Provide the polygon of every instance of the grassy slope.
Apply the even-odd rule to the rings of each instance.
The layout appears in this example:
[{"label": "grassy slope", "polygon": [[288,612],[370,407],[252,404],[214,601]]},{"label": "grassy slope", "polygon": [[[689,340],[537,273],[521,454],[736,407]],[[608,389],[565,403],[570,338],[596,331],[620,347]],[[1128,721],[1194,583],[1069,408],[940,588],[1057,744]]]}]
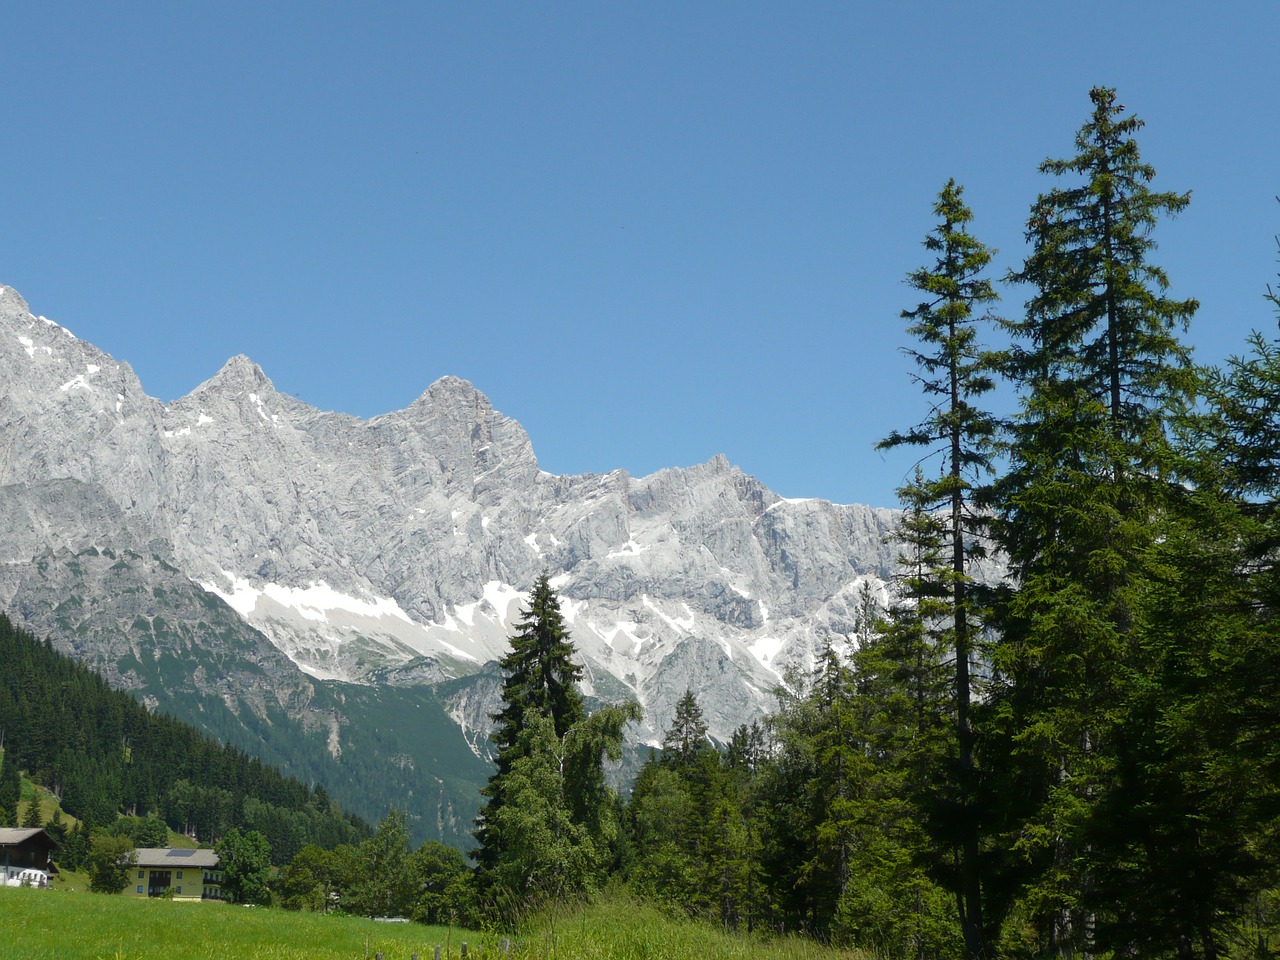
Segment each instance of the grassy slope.
[{"label": "grassy slope", "polygon": [[[437,944],[445,957],[458,958],[464,940],[472,957],[498,957],[501,936],[408,924],[385,924],[361,919],[238,907],[214,902],[194,903],[132,899],[53,890],[0,889],[0,940],[6,960],[226,960],[230,958],[260,958],[264,960],[365,960],[380,952],[385,960],[408,960],[415,951],[421,960],[430,960]],[[555,960],[818,960],[863,960],[862,955],[832,951],[811,942],[794,940],[768,942],[726,934],[710,926],[668,919],[656,910],[623,898],[537,917],[515,941],[510,957]]]}]

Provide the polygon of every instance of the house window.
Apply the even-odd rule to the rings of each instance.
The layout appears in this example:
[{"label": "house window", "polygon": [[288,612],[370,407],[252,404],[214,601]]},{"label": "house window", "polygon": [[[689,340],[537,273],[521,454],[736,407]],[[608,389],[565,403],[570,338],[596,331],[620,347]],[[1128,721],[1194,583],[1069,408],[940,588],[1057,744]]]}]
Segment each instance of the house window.
[{"label": "house window", "polygon": [[175,894],[181,895],[182,893],[182,886],[178,885],[175,890]]},{"label": "house window", "polygon": [[143,886],[139,884],[136,888],[136,892],[139,894],[143,894]]},{"label": "house window", "polygon": [[177,872],[176,870],[176,879],[182,879],[183,877],[183,872],[182,870],[178,870]]},{"label": "house window", "polygon": [[144,879],[144,871],[139,869],[138,874],[138,879]]}]

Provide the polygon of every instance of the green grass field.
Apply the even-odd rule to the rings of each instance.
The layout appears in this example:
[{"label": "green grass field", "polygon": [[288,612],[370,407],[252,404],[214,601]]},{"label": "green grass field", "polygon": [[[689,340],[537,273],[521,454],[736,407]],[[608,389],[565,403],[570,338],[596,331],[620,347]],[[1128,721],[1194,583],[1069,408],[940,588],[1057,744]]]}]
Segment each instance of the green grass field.
[{"label": "green grass field", "polygon": [[[194,903],[133,899],[68,891],[0,888],[0,954],[7,960],[285,960],[371,960],[380,952],[385,960],[432,959],[437,944],[442,956],[457,960],[465,940],[469,957],[502,957],[500,945],[505,935],[299,913],[210,902]],[[766,941],[726,934],[710,926],[669,919],[653,909],[631,900],[611,900],[536,917],[512,941],[510,956],[516,960],[718,960],[862,960],[861,955],[833,951],[803,940]]]},{"label": "green grass field", "polygon": [[[0,889],[0,952],[8,960],[234,960],[238,958],[263,958],[267,960],[362,960],[381,952],[385,960],[408,960],[416,950],[422,960],[431,960],[436,942],[444,945],[449,938],[447,930],[410,924],[388,924],[359,919],[235,906],[223,903],[146,900],[59,890],[4,889]],[[461,939],[455,930],[451,946],[454,958],[459,955]]]}]

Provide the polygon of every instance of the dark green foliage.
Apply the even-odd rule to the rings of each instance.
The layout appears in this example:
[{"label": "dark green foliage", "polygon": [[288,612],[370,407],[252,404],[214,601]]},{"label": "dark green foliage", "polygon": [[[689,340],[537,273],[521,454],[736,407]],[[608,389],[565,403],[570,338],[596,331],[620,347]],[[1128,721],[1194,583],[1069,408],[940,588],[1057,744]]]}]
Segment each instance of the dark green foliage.
[{"label": "dark green foliage", "polygon": [[252,831],[242,834],[238,828],[233,828],[214,846],[219,858],[219,866],[223,873],[222,891],[232,902],[246,904],[269,904],[271,900],[269,884],[271,861],[269,844],[260,832]]},{"label": "dark green foliage", "polygon": [[43,827],[48,835],[58,843],[60,847],[66,841],[68,834],[68,826],[64,818],[60,807],[55,807],[50,819]]},{"label": "dark green foliage", "polygon": [[498,748],[499,773],[514,759],[519,750],[518,742],[529,715],[535,713],[552,718],[554,736],[563,737],[570,727],[584,716],[583,701],[576,685],[581,680],[582,668],[573,661],[574,651],[560,610],[558,598],[544,573],[535,583],[515,636],[511,637],[511,650],[502,658],[501,667],[504,672],[503,707],[494,718],[496,726],[492,739]]},{"label": "dark green foliage", "polygon": [[464,854],[456,849],[434,841],[426,841],[410,857],[408,867],[410,886],[414,892],[409,913],[411,919],[421,923],[444,926],[463,922],[474,915],[473,892],[470,867]]},{"label": "dark green foliage", "polygon": [[990,700],[990,733],[1005,751],[999,758],[1031,803],[1008,825],[1030,874],[1022,900],[1044,946],[1053,950],[1172,948],[1185,937],[1175,925],[1137,931],[1155,916],[1133,900],[1136,889],[1160,886],[1177,901],[1193,895],[1154,867],[1173,854],[1171,836],[1156,836],[1153,809],[1166,800],[1174,754],[1151,726],[1164,653],[1145,612],[1163,573],[1158,553],[1186,499],[1168,426],[1188,409],[1197,383],[1187,349],[1178,339],[1197,303],[1166,298],[1167,277],[1146,259],[1155,246],[1150,233],[1161,215],[1176,214],[1188,203],[1187,195],[1150,191],[1154,170],[1141,161],[1134,136],[1142,122],[1125,117],[1112,89],[1093,89],[1094,114],[1077,135],[1075,157],[1044,162],[1042,171],[1076,180],[1041,196],[1033,207],[1027,234],[1033,250],[1014,280],[1034,287],[1024,319],[1007,324],[1015,339],[1001,369],[1021,391],[1021,411],[1010,430],[1008,470],[993,488],[998,538],[1016,582],[997,607],[1000,642],[993,659],[999,681]]},{"label": "dark green foliage", "polygon": [[479,848],[474,855],[481,868],[494,869],[502,847],[491,835],[505,800],[506,777],[531,747],[541,749],[548,737],[525,735],[535,717],[551,720],[550,738],[558,739],[585,714],[582,700],[576,686],[581,677],[581,667],[573,661],[573,648],[559,608],[558,598],[544,573],[536,582],[530,596],[529,605],[517,627],[517,634],[511,638],[511,649],[501,662],[503,673],[502,709],[494,715],[495,729],[491,738],[497,749],[496,770],[481,794],[487,799],[477,823],[476,838]]},{"label": "dark green foliage", "polygon": [[540,899],[556,900],[596,887],[617,858],[621,837],[619,806],[603,775],[603,758],[620,759],[623,726],[639,717],[639,705],[608,706],[587,717],[576,683],[581,675],[554,593],[545,574],[535,584],[509,654],[503,658],[503,706],[495,719],[496,770],[482,794],[488,799],[477,824],[475,856],[480,893],[493,912],[507,921]]},{"label": "dark green foliage", "polygon": [[687,689],[676,705],[673,722],[664,735],[663,744],[663,760],[679,768],[695,764],[700,754],[709,749],[706,726],[701,708],[691,690]]},{"label": "dark green foliage", "polygon": [[481,851],[491,852],[491,864],[484,864],[484,889],[499,913],[507,917],[525,904],[545,898],[557,900],[593,887],[600,879],[609,854],[585,826],[572,818],[562,766],[565,754],[560,739],[555,736],[551,718],[539,713],[529,714],[519,742],[520,751],[502,780],[504,802],[486,820],[485,844]]},{"label": "dark green foliage", "polygon": [[63,869],[71,871],[79,871],[85,866],[88,860],[90,845],[90,833],[84,823],[80,822],[71,830],[67,834],[55,856],[56,863]]},{"label": "dark green foliage", "polygon": [[153,815],[144,817],[121,816],[104,831],[108,833],[128,838],[137,848],[160,848],[168,846],[168,827],[161,818]]},{"label": "dark green foliage", "polygon": [[1074,391],[1099,403],[1113,437],[1131,452],[1136,444],[1154,443],[1153,457],[1164,448],[1165,414],[1181,408],[1196,383],[1188,348],[1177,338],[1198,306],[1196,300],[1172,300],[1163,295],[1169,283],[1164,271],[1146,259],[1156,246],[1151,234],[1161,216],[1175,215],[1189,204],[1190,193],[1153,192],[1148,185],[1155,177],[1155,169],[1141,160],[1135,135],[1144,122],[1125,113],[1113,89],[1098,86],[1089,92],[1095,110],[1076,136],[1077,153],[1068,159],[1044,161],[1041,172],[1077,180],[1041,195],[1033,205],[1026,232],[1033,252],[1011,280],[1035,287],[1024,318],[1007,324],[1019,341],[1007,356],[1005,374],[1024,385],[1047,379],[1069,385]]},{"label": "dark green foliage", "polygon": [[90,879],[89,890],[93,892],[119,894],[129,885],[131,871],[136,862],[136,855],[133,844],[128,838],[98,832],[90,839],[87,863]]},{"label": "dark green foliage", "polygon": [[[994,936],[984,912],[981,827],[972,704],[979,694],[971,667],[985,656],[974,641],[981,636],[980,612],[973,596],[971,561],[984,553],[976,536],[986,520],[971,507],[975,488],[991,471],[991,457],[998,426],[996,419],[973,403],[993,388],[989,360],[980,349],[974,325],[983,306],[998,299],[991,283],[982,276],[991,259],[991,251],[967,232],[973,215],[962,199],[963,189],[952,179],[943,188],[934,209],[941,221],[924,243],[936,256],[935,262],[910,274],[907,282],[928,299],[903,315],[921,346],[909,351],[921,371],[917,377],[932,412],[908,432],[891,434],[879,447],[918,446],[943,459],[939,477],[928,481],[919,469],[913,482],[901,492],[907,513],[899,534],[908,555],[900,594],[910,613],[893,619],[893,636],[917,634],[932,650],[917,656],[918,670],[951,654],[951,690],[935,688],[922,696],[943,712],[950,729],[950,745],[933,747],[953,765],[947,797],[917,777],[917,800],[933,793],[934,802],[917,806],[935,840],[951,850],[942,858],[955,867],[938,870],[960,902],[967,956],[985,957]],[[905,660],[884,678],[891,684],[894,670],[911,669]],[[881,656],[892,658],[897,649],[889,644]],[[945,518],[934,518],[929,511],[943,510]]]},{"label": "dark green foliage", "polygon": [[[18,767],[17,752],[11,748],[5,751],[0,762],[0,826],[17,826],[21,788],[21,777]],[[3,688],[0,686],[0,703],[4,702]],[[0,621],[0,632],[4,624]]]},{"label": "dark green foliage", "polygon": [[32,794],[28,802],[20,824],[24,828],[42,828],[44,823],[40,808],[39,797],[33,786]]},{"label": "dark green foliage", "polygon": [[650,757],[636,778],[628,811],[632,856],[627,875],[633,890],[689,914],[709,918],[727,927],[751,929],[761,920],[764,886],[761,875],[759,823],[752,814],[748,786],[763,755],[763,730],[742,729],[735,736],[735,760],[730,766],[710,744],[700,705],[690,690],[677,703],[672,723],[665,733],[663,754]]},{"label": "dark green foliage", "polygon": [[342,900],[344,910],[366,916],[405,916],[410,912],[414,896],[409,864],[411,851],[406,816],[398,811],[392,810],[379,824],[373,835],[360,843],[358,856],[359,868],[358,879],[346,892]]},{"label": "dark green foliage", "polygon": [[276,888],[283,906],[288,909],[327,912],[331,901],[340,889],[340,879],[336,852],[325,849],[315,844],[308,844],[300,850],[280,872]]},{"label": "dark green foliage", "polygon": [[473,875],[463,852],[430,840],[411,853],[406,816],[393,810],[379,825],[374,835],[355,847],[345,845],[329,852],[311,843],[305,847],[281,870],[275,889],[284,908],[318,912],[336,909],[349,914],[404,917],[423,923],[443,925],[475,921]]}]

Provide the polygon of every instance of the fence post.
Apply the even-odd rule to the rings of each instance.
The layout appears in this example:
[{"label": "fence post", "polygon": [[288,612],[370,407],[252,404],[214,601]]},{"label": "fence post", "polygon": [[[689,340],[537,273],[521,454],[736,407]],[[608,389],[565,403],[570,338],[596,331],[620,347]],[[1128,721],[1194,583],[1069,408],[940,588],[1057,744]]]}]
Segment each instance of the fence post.
[{"label": "fence post", "polygon": [[441,956],[441,948],[438,943],[434,948],[434,960],[440,960]]},{"label": "fence post", "polygon": [[461,957],[465,960],[468,956],[468,947],[467,942],[463,941],[461,945]]}]

